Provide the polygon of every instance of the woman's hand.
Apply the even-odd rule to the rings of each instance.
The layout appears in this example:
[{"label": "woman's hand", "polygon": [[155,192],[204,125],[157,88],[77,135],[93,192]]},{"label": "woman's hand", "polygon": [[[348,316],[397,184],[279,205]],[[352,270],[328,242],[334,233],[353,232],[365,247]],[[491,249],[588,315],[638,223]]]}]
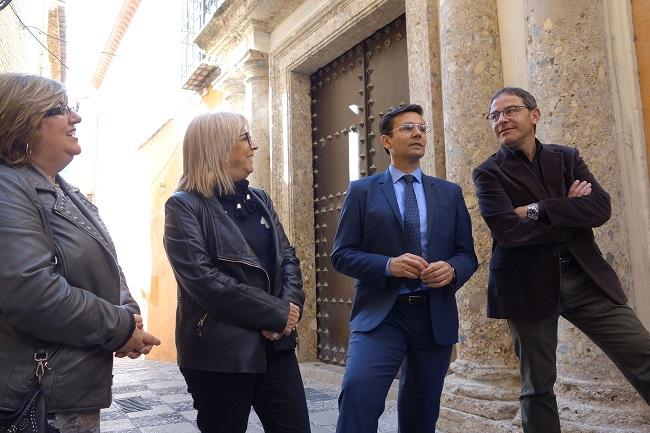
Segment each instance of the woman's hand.
[{"label": "woman's hand", "polygon": [[275,341],[280,339],[282,336],[282,334],[275,332],[267,330],[261,330],[261,334],[267,339],[271,341]]},{"label": "woman's hand", "polygon": [[290,302],[290,308],[287,323],[284,330],[280,333],[275,332],[267,330],[260,330],[261,334],[267,339],[273,341],[278,340],[284,336],[289,336],[293,330],[296,326],[300,317],[300,308],[296,305]]},{"label": "woman's hand", "polygon": [[154,345],[160,345],[160,340],[156,337],[148,332],[144,331],[143,321],[141,316],[135,313],[134,317],[136,326],[131,336],[124,346],[117,350],[115,354],[116,357],[121,358],[127,356],[132,359],[136,359],[143,354],[148,354],[152,349]]},{"label": "woman's hand", "polygon": [[296,305],[290,302],[290,308],[287,323],[284,330],[283,329],[283,334],[286,336],[290,335],[293,330],[296,326],[300,317],[300,308]]}]

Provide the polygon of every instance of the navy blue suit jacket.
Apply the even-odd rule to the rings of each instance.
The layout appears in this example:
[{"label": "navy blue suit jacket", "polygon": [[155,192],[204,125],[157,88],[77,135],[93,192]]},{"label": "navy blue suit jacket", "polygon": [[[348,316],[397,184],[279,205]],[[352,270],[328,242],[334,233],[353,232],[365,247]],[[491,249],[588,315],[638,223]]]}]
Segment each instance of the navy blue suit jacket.
[{"label": "navy blue suit jacket", "polygon": [[[393,306],[404,279],[386,276],[386,266],[389,258],[403,255],[405,245],[402,221],[390,173],[386,172],[354,181],[350,185],[342,209],[331,258],[333,266],[336,270],[355,279],[356,292],[350,320],[350,331],[370,331],[382,322]],[[448,286],[429,290],[433,333],[436,343],[444,345],[457,343],[458,337],[458,318],[455,293],[471,276],[477,268],[477,261],[474,250],[470,217],[466,207],[460,187],[453,183],[423,174],[422,179],[427,208],[428,263],[443,260],[452,265],[456,272],[456,279]]]}]

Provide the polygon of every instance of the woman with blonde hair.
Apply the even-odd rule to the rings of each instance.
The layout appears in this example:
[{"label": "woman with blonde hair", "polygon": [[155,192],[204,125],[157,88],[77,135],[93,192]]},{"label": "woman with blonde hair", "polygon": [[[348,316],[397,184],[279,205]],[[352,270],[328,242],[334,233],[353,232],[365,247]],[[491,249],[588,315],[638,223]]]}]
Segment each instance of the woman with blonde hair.
[{"label": "woman with blonde hair", "polygon": [[81,151],[75,131],[81,117],[69,107],[64,87],[60,82],[34,75],[2,73],[0,77],[0,384],[0,426],[7,429],[38,376],[47,407],[50,430],[63,433],[99,432],[101,408],[110,407],[113,355],[136,358],[161,342],[143,330],[138,306],[131,296],[116,258],[115,247],[94,205],[77,189],[66,183],[59,174]]},{"label": "woman with blonde hair", "polygon": [[178,284],[178,301],[176,321],[176,341],[179,367],[184,376],[198,412],[197,425],[203,433],[237,433],[246,431],[251,405],[255,410],[267,433],[304,433],[310,431],[305,395],[295,353],[297,324],[304,301],[299,261],[286,236],[267,193],[260,189],[250,187],[246,179],[253,170],[253,156],[257,146],[252,140],[246,119],[239,114],[223,112],[200,115],[191,122],[186,132],[183,145],[183,172],[177,191],[167,200],[164,244]]}]

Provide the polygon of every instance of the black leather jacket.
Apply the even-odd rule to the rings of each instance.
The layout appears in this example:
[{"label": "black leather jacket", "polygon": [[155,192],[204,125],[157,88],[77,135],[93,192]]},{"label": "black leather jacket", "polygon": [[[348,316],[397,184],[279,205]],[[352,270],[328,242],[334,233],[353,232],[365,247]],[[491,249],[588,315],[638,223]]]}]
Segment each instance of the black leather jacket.
[{"label": "black leather jacket", "polygon": [[[176,322],[176,341],[179,367],[211,371],[241,373],[260,373],[266,370],[266,339],[261,335],[260,330],[282,332],[287,322],[290,301],[299,306],[302,312],[304,297],[299,260],[288,240],[267,193],[261,189],[250,188],[253,197],[258,203],[260,209],[273,228],[273,245],[276,261],[275,283],[270,285],[269,277],[237,226],[226,213],[217,198],[205,199],[194,192],[178,192],[167,199],[164,244],[178,284],[178,300]],[[296,332],[275,342],[275,350],[283,350],[296,348]]]}]

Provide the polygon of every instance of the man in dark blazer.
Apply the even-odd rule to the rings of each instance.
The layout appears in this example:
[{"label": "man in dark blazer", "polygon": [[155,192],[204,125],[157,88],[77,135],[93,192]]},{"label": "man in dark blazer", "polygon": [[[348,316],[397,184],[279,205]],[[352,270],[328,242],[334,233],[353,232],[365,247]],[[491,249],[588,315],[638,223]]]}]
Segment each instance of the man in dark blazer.
[{"label": "man in dark blazer", "polygon": [[523,384],[520,400],[524,433],[560,433],[559,417],[553,387],[556,377],[556,353],[558,317],[563,316],[584,332],[607,354],[646,401],[650,404],[650,336],[631,309],[626,305],[627,299],[615,272],[603,257],[594,239],[593,228],[605,224],[611,215],[610,197],[599,184],[575,148],[553,144],[542,144],[535,136],[536,125],[541,117],[535,99],[529,92],[519,88],[504,88],[494,95],[487,118],[502,148],[474,170],[473,175],[481,213],[492,233],[493,245],[488,286],[488,317],[507,319],[520,365]]},{"label": "man in dark blazer", "polygon": [[412,104],[395,108],[384,115],[380,124],[381,141],[391,159],[391,165],[386,172],[354,181],[350,185],[342,210],[331,259],[335,270],[355,278],[356,293],[351,315],[349,348],[339,404],[338,433],[365,433],[376,432],[388,390],[401,366],[398,408],[399,430],[406,433],[434,433],[439,411],[440,397],[453,346],[458,340],[458,321],[455,293],[477,269],[477,260],[474,252],[470,219],[460,187],[455,184],[422,174],[419,163],[426,151],[426,135],[431,129],[423,122],[421,106]]}]

